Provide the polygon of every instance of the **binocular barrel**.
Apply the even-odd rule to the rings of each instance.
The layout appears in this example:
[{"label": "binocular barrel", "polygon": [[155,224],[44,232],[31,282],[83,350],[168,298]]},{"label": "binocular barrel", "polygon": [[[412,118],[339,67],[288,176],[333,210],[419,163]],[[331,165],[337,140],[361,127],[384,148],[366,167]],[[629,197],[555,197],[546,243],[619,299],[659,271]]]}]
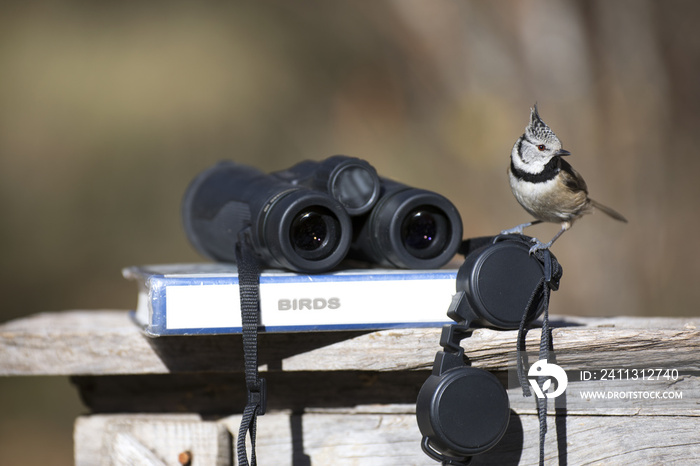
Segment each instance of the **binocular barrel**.
[{"label": "binocular barrel", "polygon": [[225,262],[236,262],[235,249],[239,232],[247,226],[251,226],[253,247],[267,265],[299,272],[316,273],[332,269],[344,259],[348,251],[352,233],[350,219],[343,207],[331,197],[320,192],[291,184],[253,168],[232,162],[224,161],[198,175],[189,186],[184,197],[182,214],[186,233],[190,241],[200,253],[215,260]]},{"label": "binocular barrel", "polygon": [[266,174],[254,168],[227,161],[221,162],[198,175],[187,189],[183,202],[182,212],[185,230],[190,241],[199,252],[212,259],[224,262],[236,262],[235,250],[239,232],[247,226],[251,227],[254,248],[266,265],[300,272],[317,273],[329,271],[347,257],[389,267],[421,269],[439,268],[448,262],[456,253],[461,241],[462,225],[460,216],[453,204],[442,196],[432,192],[407,186],[378,176],[374,168],[364,160],[338,155],[319,161],[304,161],[286,170]]},{"label": "binocular barrel", "polygon": [[425,269],[438,268],[446,264],[455,254],[461,242],[463,230],[461,218],[455,206],[444,197],[436,193],[407,186],[397,182],[381,178],[382,189],[380,198],[371,213],[364,217],[354,219],[355,234],[349,257],[375,263],[383,266],[414,269]]}]

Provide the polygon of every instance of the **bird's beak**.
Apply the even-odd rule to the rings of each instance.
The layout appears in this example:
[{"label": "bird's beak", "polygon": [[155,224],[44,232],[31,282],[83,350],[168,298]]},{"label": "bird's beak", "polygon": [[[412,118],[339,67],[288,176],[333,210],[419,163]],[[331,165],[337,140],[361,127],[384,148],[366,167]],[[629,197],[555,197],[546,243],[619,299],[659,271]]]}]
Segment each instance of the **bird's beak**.
[{"label": "bird's beak", "polygon": [[567,156],[572,154],[568,151],[563,149],[559,149],[555,154],[557,156]]}]

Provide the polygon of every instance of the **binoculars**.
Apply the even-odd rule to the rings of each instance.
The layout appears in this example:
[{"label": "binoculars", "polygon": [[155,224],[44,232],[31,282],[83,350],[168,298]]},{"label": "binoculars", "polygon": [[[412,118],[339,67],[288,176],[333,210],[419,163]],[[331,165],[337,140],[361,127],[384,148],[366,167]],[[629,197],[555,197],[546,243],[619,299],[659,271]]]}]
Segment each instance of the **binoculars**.
[{"label": "binoculars", "polygon": [[239,232],[250,227],[253,248],[266,266],[306,273],[319,273],[328,271],[347,258],[393,268],[430,269],[442,267],[455,255],[462,239],[462,224],[458,211],[450,201],[436,193],[412,187],[378,176],[376,170],[365,160],[339,155],[320,161],[304,161],[286,170],[266,174],[254,168],[229,161],[223,161],[197,175],[185,192],[182,207],[184,227],[189,240],[200,253],[216,261],[235,262],[235,250]]}]

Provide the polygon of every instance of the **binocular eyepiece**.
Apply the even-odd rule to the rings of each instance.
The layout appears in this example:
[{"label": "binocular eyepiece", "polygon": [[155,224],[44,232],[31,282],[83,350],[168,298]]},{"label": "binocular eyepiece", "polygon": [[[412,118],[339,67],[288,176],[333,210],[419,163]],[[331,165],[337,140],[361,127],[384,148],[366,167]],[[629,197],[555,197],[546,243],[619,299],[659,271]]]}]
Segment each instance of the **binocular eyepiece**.
[{"label": "binocular eyepiece", "polygon": [[462,231],[461,219],[455,207],[444,197],[432,192],[413,188],[379,177],[373,167],[364,160],[345,156],[334,156],[321,161],[304,161],[286,170],[266,174],[254,168],[228,161],[223,161],[199,174],[188,187],[183,200],[182,215],[187,237],[199,252],[212,259],[225,262],[235,262],[235,248],[239,232],[246,227],[251,227],[253,247],[266,265],[306,273],[325,272],[335,267],[346,257],[370,262],[387,267],[428,269],[441,267],[454,256],[461,241]]}]

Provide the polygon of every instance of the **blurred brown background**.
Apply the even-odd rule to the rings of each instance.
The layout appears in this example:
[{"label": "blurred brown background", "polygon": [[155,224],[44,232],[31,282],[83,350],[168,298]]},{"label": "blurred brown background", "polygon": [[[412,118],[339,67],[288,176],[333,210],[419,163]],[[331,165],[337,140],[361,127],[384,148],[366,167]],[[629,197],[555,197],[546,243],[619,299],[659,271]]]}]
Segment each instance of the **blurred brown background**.
[{"label": "blurred brown background", "polygon": [[[691,0],[569,1],[481,1],[279,2],[4,2],[0,23],[0,167],[1,321],[44,311],[133,307],[136,287],[120,277],[122,266],[201,260],[187,243],[180,225],[179,203],[187,183],[200,170],[225,157],[272,171],[307,158],[319,159],[340,153],[368,159],[382,175],[444,194],[456,204],[464,219],[465,237],[487,235],[529,220],[510,192],[505,172],[511,147],[527,124],[530,106],[537,102],[542,116],[573,154],[569,161],[586,177],[592,197],[624,213],[631,222],[625,226],[599,214],[583,219],[552,248],[565,268],[561,289],[553,296],[552,313],[586,315],[698,315],[700,254],[694,237],[699,228],[700,118],[700,3]],[[72,419],[83,410],[74,391],[63,378],[0,378],[0,456],[5,464],[72,464]],[[549,224],[527,231],[547,241],[559,228]]]}]

